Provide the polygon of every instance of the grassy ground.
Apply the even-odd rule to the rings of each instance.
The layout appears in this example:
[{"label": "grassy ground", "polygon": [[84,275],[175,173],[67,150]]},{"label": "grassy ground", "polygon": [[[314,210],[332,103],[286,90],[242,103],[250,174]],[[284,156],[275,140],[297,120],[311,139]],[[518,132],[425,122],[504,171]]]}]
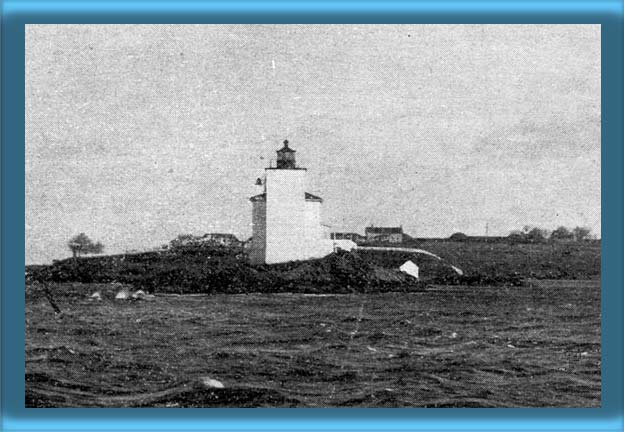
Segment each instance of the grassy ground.
[{"label": "grassy ground", "polygon": [[[428,241],[415,241],[408,246],[425,249],[438,255],[468,274],[479,274],[491,276],[500,276],[517,275],[523,278],[552,279],[599,279],[601,272],[601,246],[599,242],[550,242],[529,244],[504,242],[488,243],[440,241],[430,240]],[[410,255],[395,253],[362,252],[363,256],[370,256],[380,264],[396,266],[406,259],[410,259]],[[418,262],[422,267],[426,275],[430,260],[420,257],[423,262]]]},{"label": "grassy ground", "polygon": [[[261,266],[250,266],[239,249],[225,248],[185,249],[127,255],[88,257],[58,261],[49,266],[28,266],[27,281],[32,282],[122,283],[150,292],[221,294],[297,292],[304,293],[362,293],[396,291],[417,291],[425,284],[480,285],[522,285],[525,279],[559,279],[598,280],[600,276],[600,242],[540,243],[528,244],[433,241],[423,241],[409,245],[432,252],[444,258],[444,262],[423,254],[383,251],[358,250],[352,253],[336,253],[320,259]],[[399,267],[408,259],[414,261],[420,268],[420,282],[399,271]],[[459,277],[449,264],[461,268],[465,274]]]},{"label": "grassy ground", "polygon": [[[531,286],[511,288],[491,287],[434,286],[424,292],[346,295],[264,294],[195,296],[158,296],[150,301],[122,302],[113,300],[114,292],[110,285],[78,284],[51,287],[64,317],[57,318],[45,297],[27,289],[26,326],[26,406],[140,406],[195,407],[199,406],[398,407],[600,407],[600,289],[598,281],[535,281]],[[223,382],[225,389],[208,389],[196,383],[204,376]],[[87,296],[98,289],[104,293],[104,301],[90,301]]]}]

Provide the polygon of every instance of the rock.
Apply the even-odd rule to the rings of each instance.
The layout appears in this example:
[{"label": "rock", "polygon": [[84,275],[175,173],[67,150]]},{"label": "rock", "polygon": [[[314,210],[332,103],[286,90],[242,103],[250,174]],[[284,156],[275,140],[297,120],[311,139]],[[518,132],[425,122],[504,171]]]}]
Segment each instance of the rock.
[{"label": "rock", "polygon": [[450,266],[459,276],[463,276],[464,274],[462,270],[455,266],[451,265]]},{"label": "rock", "polygon": [[102,301],[102,297],[100,292],[94,292],[89,298],[90,300],[101,301]]},{"label": "rock", "polygon": [[141,300],[150,301],[154,300],[155,296],[156,295],[148,294],[142,290],[138,290],[131,295],[132,300]]},{"label": "rock", "polygon": [[201,377],[199,381],[200,381],[201,385],[206,388],[224,388],[224,384],[217,380],[213,379],[209,377]]},{"label": "rock", "polygon": [[410,260],[409,260],[404,263],[404,264],[400,266],[400,270],[405,273],[417,279],[419,278],[419,267],[414,263]]},{"label": "rock", "polygon": [[130,298],[130,293],[127,289],[123,289],[117,293],[115,297],[116,300],[126,300]]}]

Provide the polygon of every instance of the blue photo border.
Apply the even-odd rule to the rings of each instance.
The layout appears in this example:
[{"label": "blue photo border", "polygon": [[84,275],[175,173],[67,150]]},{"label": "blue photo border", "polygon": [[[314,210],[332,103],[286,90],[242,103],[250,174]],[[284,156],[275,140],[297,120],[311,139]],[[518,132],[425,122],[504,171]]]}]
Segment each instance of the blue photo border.
[{"label": "blue photo border", "polygon": [[[597,1],[476,1],[449,0],[433,1],[290,1],[145,1],[5,0],[2,6],[2,61],[1,234],[2,332],[1,431],[147,430],[154,431],[200,430],[227,431],[254,430],[278,431],[293,430],[352,430],[356,431],[403,430],[481,430],[623,431],[622,331],[623,291],[622,264],[623,226],[622,199],[623,187],[622,117],[623,0]],[[36,23],[546,23],[601,24],[602,41],[602,408],[566,409],[338,409],[24,409],[24,209],[25,92],[24,25]]]}]

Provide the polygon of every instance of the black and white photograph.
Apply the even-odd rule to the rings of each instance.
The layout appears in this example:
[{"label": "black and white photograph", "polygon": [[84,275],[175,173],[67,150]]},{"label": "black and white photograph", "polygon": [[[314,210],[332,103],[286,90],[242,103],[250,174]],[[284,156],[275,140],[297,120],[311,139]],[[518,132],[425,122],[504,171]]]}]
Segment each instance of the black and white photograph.
[{"label": "black and white photograph", "polygon": [[601,408],[601,28],[599,24],[30,24],[25,28],[25,407],[31,408]]}]

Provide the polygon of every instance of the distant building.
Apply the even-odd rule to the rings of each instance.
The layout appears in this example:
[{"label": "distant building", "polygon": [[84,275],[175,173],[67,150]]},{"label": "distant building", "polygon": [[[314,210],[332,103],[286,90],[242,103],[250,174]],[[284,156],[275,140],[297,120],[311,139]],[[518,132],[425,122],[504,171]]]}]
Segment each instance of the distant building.
[{"label": "distant building", "polygon": [[332,240],[350,240],[356,243],[358,243],[363,242],[366,238],[362,235],[358,233],[336,232],[329,233]]},{"label": "distant building", "polygon": [[499,236],[467,236],[467,238],[465,241],[471,242],[490,243],[496,243],[507,240],[508,238],[509,237]]},{"label": "distant building", "polygon": [[202,238],[202,243],[207,244],[211,244],[224,246],[231,247],[238,247],[242,246],[242,242],[234,235],[230,233],[207,233]]},{"label": "distant building", "polygon": [[402,243],[404,240],[404,235],[402,227],[377,227],[371,226],[365,228],[365,236],[367,242],[377,242],[398,243]]},{"label": "distant building", "polygon": [[167,246],[170,248],[185,248],[194,247],[192,248],[211,246],[240,247],[242,246],[242,242],[234,235],[230,233],[208,233],[201,236],[196,236],[188,234],[180,235]]}]

